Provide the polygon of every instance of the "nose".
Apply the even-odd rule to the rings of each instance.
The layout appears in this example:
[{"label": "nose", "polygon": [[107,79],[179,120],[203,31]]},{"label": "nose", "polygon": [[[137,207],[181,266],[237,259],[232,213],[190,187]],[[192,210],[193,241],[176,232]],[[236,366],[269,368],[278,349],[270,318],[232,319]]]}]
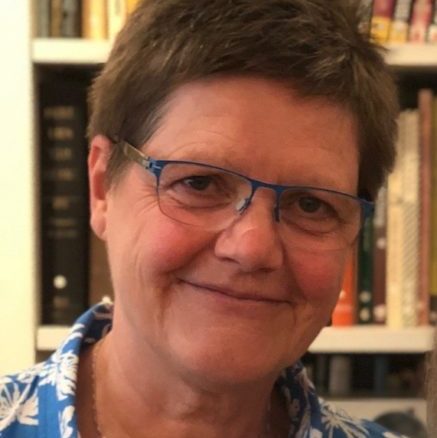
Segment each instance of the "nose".
[{"label": "nose", "polygon": [[261,270],[268,271],[272,271],[278,269],[284,263],[284,252],[283,243],[278,232],[278,226],[272,213],[272,200],[256,196],[258,199],[254,200],[246,210],[228,227],[220,233],[215,243],[215,252],[216,256],[222,259],[226,259],[237,263],[244,272],[252,272]]}]

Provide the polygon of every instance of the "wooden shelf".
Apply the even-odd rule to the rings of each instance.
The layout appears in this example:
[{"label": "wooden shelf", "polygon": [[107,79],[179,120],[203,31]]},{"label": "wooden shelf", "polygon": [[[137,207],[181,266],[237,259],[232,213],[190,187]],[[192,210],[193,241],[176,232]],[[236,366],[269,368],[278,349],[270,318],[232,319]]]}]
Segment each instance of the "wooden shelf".
[{"label": "wooden shelf", "polygon": [[424,424],[426,424],[426,402],[424,399],[416,398],[409,398],[405,399],[395,398],[359,398],[341,399],[326,399],[331,404],[337,408],[345,411],[350,415],[357,418],[372,420],[383,413],[392,412],[407,412],[412,413]]},{"label": "wooden shelf", "polygon": [[[380,326],[355,326],[353,327],[339,328],[329,327],[325,328],[312,344],[309,352],[316,353],[417,353],[419,354],[432,349],[433,327],[421,327],[395,330]],[[42,351],[50,351],[56,349],[68,334],[70,328],[59,326],[39,326],[37,333],[37,350]]]},{"label": "wooden shelf", "polygon": [[106,40],[93,41],[84,39],[54,38],[38,38],[33,41],[32,48],[32,59],[35,64],[55,64],[78,65],[95,65],[104,63],[109,55],[112,43]]},{"label": "wooden shelf", "polygon": [[433,327],[419,327],[399,329],[391,329],[384,326],[358,326],[349,327],[328,327],[323,330],[310,347],[310,352],[315,353],[422,353],[432,349],[433,339]]},{"label": "wooden shelf", "polygon": [[[105,62],[109,54],[112,43],[104,40],[100,41],[81,39],[74,39],[38,38],[33,40],[32,47],[32,59],[35,64],[77,64],[87,65],[100,64]],[[428,69],[437,68],[437,45],[404,44],[406,45],[388,45],[387,62],[395,68],[408,69]]]}]

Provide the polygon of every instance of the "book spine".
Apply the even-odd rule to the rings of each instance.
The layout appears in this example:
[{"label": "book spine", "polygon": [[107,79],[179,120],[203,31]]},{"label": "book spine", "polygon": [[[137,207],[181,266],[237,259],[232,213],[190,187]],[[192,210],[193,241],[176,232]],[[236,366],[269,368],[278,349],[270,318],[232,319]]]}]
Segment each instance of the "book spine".
[{"label": "book spine", "polygon": [[409,37],[409,41],[415,43],[422,43],[426,42],[428,33],[428,29],[431,23],[432,15],[432,0],[415,0],[413,7],[410,29]]},{"label": "book spine", "polygon": [[409,25],[412,9],[413,0],[397,0],[394,11],[393,18],[390,29],[389,33],[388,42],[402,44],[408,42]]},{"label": "book spine", "polygon": [[433,101],[432,120],[432,140],[431,151],[432,173],[431,202],[431,236],[430,259],[430,322],[435,325],[437,324],[437,97],[434,97]]},{"label": "book spine", "polygon": [[88,202],[86,165],[87,145],[85,140],[86,124],[86,106],[85,87],[67,82],[58,82],[43,82],[40,87],[40,105],[41,222],[42,282],[42,298],[43,322],[50,324],[71,324],[86,308],[88,276]]},{"label": "book spine", "polygon": [[387,308],[386,322],[387,326],[394,328],[402,328],[402,306],[403,284],[403,275],[402,264],[403,254],[402,237],[404,233],[404,228],[401,201],[402,203],[402,163],[404,159],[406,128],[405,124],[406,113],[402,112],[399,117],[398,122],[397,161],[394,170],[388,177],[387,198],[387,239],[386,280],[386,310]]},{"label": "book spine", "polygon": [[84,38],[97,40],[106,39],[107,37],[107,15],[106,0],[83,0],[82,5],[82,35]]},{"label": "book spine", "polygon": [[347,395],[351,393],[352,373],[352,359],[350,356],[335,354],[330,357],[329,366],[328,391],[329,396],[334,397],[338,397]]},{"label": "book spine", "polygon": [[372,286],[373,290],[373,321],[377,324],[385,324],[386,320],[386,258],[387,238],[386,234],[387,230],[387,188],[386,185],[381,188],[376,203],[373,224],[373,237],[374,241],[373,246],[373,282]]},{"label": "book spine", "polygon": [[373,278],[373,268],[372,264],[373,258],[373,221],[370,217],[364,224],[360,237],[360,243],[358,249],[358,276],[357,299],[357,320],[358,324],[369,324],[373,322],[373,290],[372,286]]},{"label": "book spine", "polygon": [[350,326],[356,324],[356,300],[357,278],[357,257],[355,250],[347,262],[341,291],[339,295],[338,301],[332,315],[332,326]]},{"label": "book spine", "polygon": [[127,14],[127,10],[125,0],[107,0],[108,29],[108,39],[114,39],[123,26],[125,22]]},{"label": "book spine", "polygon": [[127,13],[128,15],[132,13],[136,8],[140,0],[126,0],[126,7]]},{"label": "book spine", "polygon": [[51,20],[50,17],[51,14],[50,9],[51,5],[50,4],[50,0],[38,0],[37,7],[37,36],[40,37],[45,38],[49,37],[51,32],[50,25]]},{"label": "book spine", "polygon": [[436,44],[437,42],[437,0],[434,0],[433,9],[432,19],[428,29],[427,40],[429,43]]},{"label": "book spine", "polygon": [[407,119],[405,151],[402,176],[403,180],[402,184],[403,186],[402,205],[404,225],[404,232],[401,238],[403,245],[402,259],[403,280],[402,313],[402,327],[413,327],[418,325],[419,295],[418,296],[419,282],[419,269],[420,265],[419,260],[420,254],[419,245],[420,212],[419,181],[419,157],[420,119],[418,110],[411,110],[407,112]]},{"label": "book spine", "polygon": [[388,39],[390,27],[393,15],[395,3],[395,0],[374,0],[373,7],[371,25],[371,36],[374,41],[380,44],[386,43]]},{"label": "book spine", "polygon": [[81,36],[81,21],[80,0],[63,0],[62,8],[63,12],[62,17],[61,36],[64,37],[76,38]]},{"label": "book spine", "polygon": [[419,307],[418,321],[420,325],[425,325],[429,324],[430,268],[431,246],[430,242],[431,230],[431,210],[432,170],[431,163],[432,119],[433,93],[432,89],[420,89],[418,95],[418,103],[420,122],[420,150],[419,199],[420,204],[419,243],[418,303]]},{"label": "book spine", "polygon": [[63,0],[50,0],[51,9],[50,20],[50,36],[54,38],[58,38],[62,36],[63,6]]}]

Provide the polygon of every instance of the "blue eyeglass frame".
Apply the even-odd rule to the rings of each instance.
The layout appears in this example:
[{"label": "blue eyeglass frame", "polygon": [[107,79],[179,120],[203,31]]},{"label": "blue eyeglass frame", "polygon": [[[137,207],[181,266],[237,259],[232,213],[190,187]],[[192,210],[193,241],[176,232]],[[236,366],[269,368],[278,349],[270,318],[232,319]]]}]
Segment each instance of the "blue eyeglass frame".
[{"label": "blue eyeglass frame", "polygon": [[241,214],[249,207],[258,188],[266,188],[274,191],[276,195],[276,200],[274,210],[274,218],[277,223],[280,219],[279,204],[280,198],[283,192],[290,189],[316,190],[336,194],[356,201],[360,203],[362,212],[362,218],[363,222],[373,214],[374,208],[374,203],[363,198],[334,190],[308,186],[292,186],[280,185],[268,183],[245,176],[233,171],[216,166],[199,162],[180,160],[158,160],[145,155],[131,144],[123,139],[122,144],[122,150],[126,157],[140,165],[155,176],[157,180],[157,189],[158,191],[161,173],[166,165],[171,164],[185,164],[200,165],[205,167],[222,171],[229,173],[244,179],[250,183],[251,188],[251,192],[248,198],[246,198],[244,204],[236,210]]}]

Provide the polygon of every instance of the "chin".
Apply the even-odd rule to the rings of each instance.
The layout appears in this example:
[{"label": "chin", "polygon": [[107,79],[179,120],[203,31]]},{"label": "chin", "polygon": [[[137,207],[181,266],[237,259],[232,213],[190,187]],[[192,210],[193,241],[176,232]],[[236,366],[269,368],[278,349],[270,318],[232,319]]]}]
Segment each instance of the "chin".
[{"label": "chin", "polygon": [[245,346],[239,346],[231,342],[224,342],[220,345],[207,345],[202,348],[201,344],[195,347],[192,345],[188,348],[174,352],[180,369],[191,379],[212,388],[233,388],[237,385],[247,385],[269,381],[273,381],[283,368],[290,364],[282,355],[267,350],[260,345]]}]

